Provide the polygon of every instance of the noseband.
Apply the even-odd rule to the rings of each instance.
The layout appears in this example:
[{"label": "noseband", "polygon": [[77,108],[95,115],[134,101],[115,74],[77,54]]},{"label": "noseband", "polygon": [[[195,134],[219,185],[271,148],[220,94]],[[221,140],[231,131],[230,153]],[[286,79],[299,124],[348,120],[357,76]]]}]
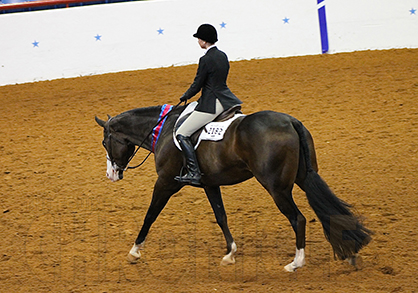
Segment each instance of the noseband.
[{"label": "noseband", "polygon": [[[111,132],[108,136],[109,142],[108,148],[106,148],[106,145],[103,140],[103,144],[104,146],[107,150],[107,155],[106,157],[109,162],[110,160],[111,165],[115,167],[113,168],[117,171],[121,170],[125,171],[127,167],[123,168],[116,163],[112,156],[112,138],[116,141],[122,144],[124,144],[125,143],[121,141],[116,138],[113,138]],[[129,164],[129,161],[128,162]]]}]

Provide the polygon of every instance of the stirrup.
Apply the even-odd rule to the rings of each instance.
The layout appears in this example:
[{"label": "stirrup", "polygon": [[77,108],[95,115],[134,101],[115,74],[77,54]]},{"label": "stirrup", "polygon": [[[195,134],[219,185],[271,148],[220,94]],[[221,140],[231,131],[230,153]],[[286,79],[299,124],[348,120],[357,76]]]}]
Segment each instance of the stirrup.
[{"label": "stirrup", "polygon": [[186,175],[182,175],[185,168],[183,166],[181,170],[179,176],[175,176],[175,180],[180,182],[181,183],[195,186],[199,187],[203,186],[202,185],[200,181],[201,177],[200,175],[197,179],[195,176],[190,176],[190,172],[185,174]]},{"label": "stirrup", "polygon": [[191,177],[187,176],[190,174],[187,174],[183,176],[175,176],[177,177],[173,178],[181,183],[190,185],[194,186],[201,187],[202,185],[200,181],[200,178]]}]

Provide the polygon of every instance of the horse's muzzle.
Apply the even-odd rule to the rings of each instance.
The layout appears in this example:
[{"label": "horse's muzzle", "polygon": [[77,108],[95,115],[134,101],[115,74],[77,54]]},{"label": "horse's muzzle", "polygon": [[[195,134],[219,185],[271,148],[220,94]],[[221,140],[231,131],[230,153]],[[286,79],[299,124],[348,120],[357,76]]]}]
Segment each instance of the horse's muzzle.
[{"label": "horse's muzzle", "polygon": [[113,182],[123,179],[123,174],[124,170],[119,168],[108,159],[107,162],[107,169],[106,174],[107,178],[111,180]]}]

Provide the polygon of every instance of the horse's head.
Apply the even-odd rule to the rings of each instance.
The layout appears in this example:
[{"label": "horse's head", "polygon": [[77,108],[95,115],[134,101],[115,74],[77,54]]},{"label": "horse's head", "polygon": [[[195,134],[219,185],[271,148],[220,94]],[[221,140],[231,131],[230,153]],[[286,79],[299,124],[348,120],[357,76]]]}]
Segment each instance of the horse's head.
[{"label": "horse's head", "polygon": [[104,129],[104,137],[102,143],[107,153],[107,170],[106,174],[109,179],[114,182],[123,179],[123,173],[126,169],[131,157],[135,150],[135,146],[122,131],[124,129],[118,125],[117,121],[113,121],[110,115],[108,121],[104,121],[99,119],[100,118],[95,117],[96,122]]}]

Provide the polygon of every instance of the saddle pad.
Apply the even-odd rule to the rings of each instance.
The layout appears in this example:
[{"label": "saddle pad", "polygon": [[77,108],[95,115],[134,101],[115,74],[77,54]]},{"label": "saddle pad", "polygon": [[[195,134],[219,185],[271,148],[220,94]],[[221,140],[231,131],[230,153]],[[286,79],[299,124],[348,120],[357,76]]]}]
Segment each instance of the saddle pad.
[{"label": "saddle pad", "polygon": [[[211,122],[205,125],[201,131],[201,132],[194,147],[196,150],[202,140],[217,141],[222,140],[226,131],[232,122],[236,119],[242,116],[246,116],[243,114],[235,114],[233,117],[225,121],[219,122]],[[179,121],[184,120],[184,116],[185,116],[191,113],[197,105],[197,102],[190,103],[179,117],[176,123],[176,125]],[[175,132],[176,126],[173,132],[173,140],[177,148],[181,150],[181,148],[175,136]]]}]

